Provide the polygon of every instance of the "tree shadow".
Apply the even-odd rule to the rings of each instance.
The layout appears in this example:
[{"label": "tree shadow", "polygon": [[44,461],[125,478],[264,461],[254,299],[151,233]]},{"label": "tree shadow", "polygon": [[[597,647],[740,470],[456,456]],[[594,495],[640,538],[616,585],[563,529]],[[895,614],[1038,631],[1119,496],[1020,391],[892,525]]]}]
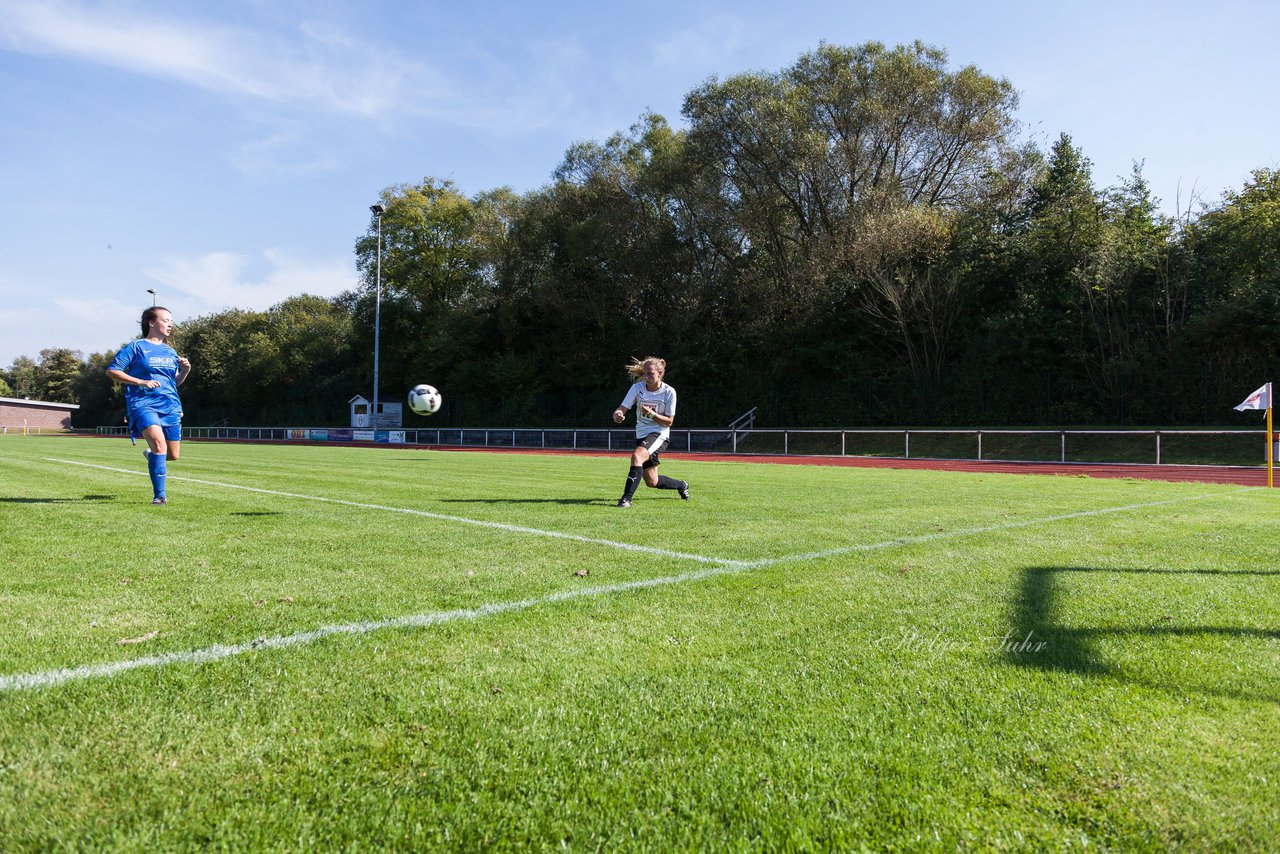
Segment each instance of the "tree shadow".
[{"label": "tree shadow", "polygon": [[79,498],[60,498],[56,497],[40,498],[16,497],[0,497],[0,503],[36,504],[59,503],[77,503],[107,501],[115,500],[116,496],[110,495],[86,495]]},{"label": "tree shadow", "polygon": [[[1264,640],[1280,640],[1280,629],[1262,629],[1243,626],[1206,625],[1148,625],[1124,627],[1070,627],[1059,624],[1064,595],[1059,582],[1070,573],[1082,573],[1216,576],[1228,581],[1235,577],[1280,576],[1280,570],[1255,570],[1223,571],[1200,569],[1179,570],[1140,568],[1060,567],[1029,567],[1022,570],[1020,588],[1011,605],[1011,623],[1014,627],[1002,644],[1001,654],[1006,662],[1022,667],[1092,676],[1103,676],[1169,690],[1176,687],[1126,673],[1120,666],[1106,660],[1097,648],[1097,642],[1104,639],[1220,636]],[[1257,693],[1178,684],[1176,690],[1201,692],[1225,697],[1280,703],[1280,692]]]}]

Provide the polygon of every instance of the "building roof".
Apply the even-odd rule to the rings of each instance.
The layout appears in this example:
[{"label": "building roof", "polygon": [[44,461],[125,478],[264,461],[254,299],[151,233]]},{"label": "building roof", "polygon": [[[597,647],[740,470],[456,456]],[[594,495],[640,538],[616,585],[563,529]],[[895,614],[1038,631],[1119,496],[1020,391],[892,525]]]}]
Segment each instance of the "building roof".
[{"label": "building roof", "polygon": [[4,404],[48,408],[68,410],[77,410],[81,407],[76,404],[72,404],[53,402],[31,400],[26,398],[21,399],[13,398],[0,397],[0,404]]}]

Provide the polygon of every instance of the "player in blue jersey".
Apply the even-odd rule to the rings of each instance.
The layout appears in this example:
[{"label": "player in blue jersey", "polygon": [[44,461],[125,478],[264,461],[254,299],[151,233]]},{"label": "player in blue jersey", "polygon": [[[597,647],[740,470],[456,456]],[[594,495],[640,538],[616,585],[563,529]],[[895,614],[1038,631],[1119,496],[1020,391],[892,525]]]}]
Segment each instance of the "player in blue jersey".
[{"label": "player in blue jersey", "polygon": [[105,373],[110,378],[125,385],[127,415],[131,439],[144,438],[148,447],[146,453],[154,495],[152,503],[158,505],[167,504],[166,487],[167,460],[178,460],[180,451],[182,406],[177,390],[190,373],[191,363],[167,344],[175,326],[169,309],[156,306],[144,311],[141,318],[142,336],[126,345],[118,352]]},{"label": "player in blue jersey", "polygon": [[677,490],[681,499],[689,500],[689,483],[658,474],[659,454],[668,446],[671,427],[674,421],[677,397],[675,389],[663,382],[666,365],[665,360],[651,356],[642,361],[633,359],[626,369],[635,380],[622,402],[613,413],[614,423],[622,423],[631,407],[638,404],[636,423],[636,445],[631,457],[631,463],[622,498],[617,503],[618,507],[629,507],[641,480],[650,488]]}]

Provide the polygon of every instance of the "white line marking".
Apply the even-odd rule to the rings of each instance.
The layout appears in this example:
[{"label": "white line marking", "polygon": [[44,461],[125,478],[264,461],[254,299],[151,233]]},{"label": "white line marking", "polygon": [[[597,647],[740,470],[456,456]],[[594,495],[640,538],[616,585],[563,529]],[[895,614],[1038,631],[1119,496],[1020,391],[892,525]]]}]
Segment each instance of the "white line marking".
[{"label": "white line marking", "polygon": [[[651,554],[669,558],[689,560],[716,565],[737,565],[741,562],[603,539],[442,514],[427,511],[280,491],[173,475],[168,475],[168,479],[264,494],[416,516],[437,520],[488,528],[504,531],[606,546],[617,549]],[[54,458],[44,458],[49,461],[132,475],[145,475],[145,472]]]},{"label": "white line marking", "polygon": [[684,582],[737,571],[739,566],[715,567],[684,574],[564,591],[539,598],[484,605],[476,608],[433,612],[381,620],[331,625],[289,635],[261,638],[235,645],[217,645],[193,651],[162,654],[123,661],[30,673],[0,676],[0,693],[57,686],[68,682],[108,677],[139,668],[158,668],[174,664],[207,663],[245,654],[256,650],[284,648],[308,644],[333,635],[361,635],[386,629],[403,628],[423,628],[454,621],[471,620],[527,609],[541,605]]},{"label": "white line marking", "polygon": [[[303,645],[335,635],[361,635],[386,629],[421,628],[459,620],[473,620],[559,602],[689,582],[792,562],[816,560],[857,552],[865,552],[1062,521],[1205,499],[1233,493],[1221,492],[1057,515],[976,528],[971,528],[747,562],[726,561],[690,555],[690,559],[719,565],[687,573],[559,592],[544,597],[484,605],[477,608],[432,612],[374,621],[330,625],[289,635],[270,637],[234,645],[218,645],[187,652],[176,652],[96,665],[0,676],[0,693],[52,687],[74,681],[111,677],[135,669],[218,661],[262,649],[275,649]],[[419,515],[547,536],[547,532],[402,509],[183,478],[188,481],[265,493]],[[55,461],[135,475],[133,471],[46,458]],[[627,546],[599,540],[584,540],[599,544]],[[571,535],[551,534],[576,539]]]},{"label": "white line marking", "polygon": [[857,552],[870,551],[929,542],[972,535],[997,532],[1059,521],[1117,513],[1146,508],[1186,502],[1233,494],[1233,492],[1220,492],[1107,508],[1096,509],[1016,521],[990,526],[963,529],[891,540],[868,544],[858,544],[821,551],[760,560],[743,562],[739,569],[754,569],[788,562],[818,560]]}]

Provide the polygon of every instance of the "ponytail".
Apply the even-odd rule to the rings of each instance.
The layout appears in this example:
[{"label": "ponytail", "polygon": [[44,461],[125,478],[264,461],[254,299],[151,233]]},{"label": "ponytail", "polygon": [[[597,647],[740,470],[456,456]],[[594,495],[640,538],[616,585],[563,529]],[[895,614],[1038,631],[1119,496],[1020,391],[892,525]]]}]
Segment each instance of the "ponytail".
[{"label": "ponytail", "polygon": [[650,356],[642,360],[632,358],[631,362],[623,369],[636,381],[641,380],[646,366],[653,364],[658,368],[661,374],[665,374],[666,363],[665,360],[654,356]]}]

